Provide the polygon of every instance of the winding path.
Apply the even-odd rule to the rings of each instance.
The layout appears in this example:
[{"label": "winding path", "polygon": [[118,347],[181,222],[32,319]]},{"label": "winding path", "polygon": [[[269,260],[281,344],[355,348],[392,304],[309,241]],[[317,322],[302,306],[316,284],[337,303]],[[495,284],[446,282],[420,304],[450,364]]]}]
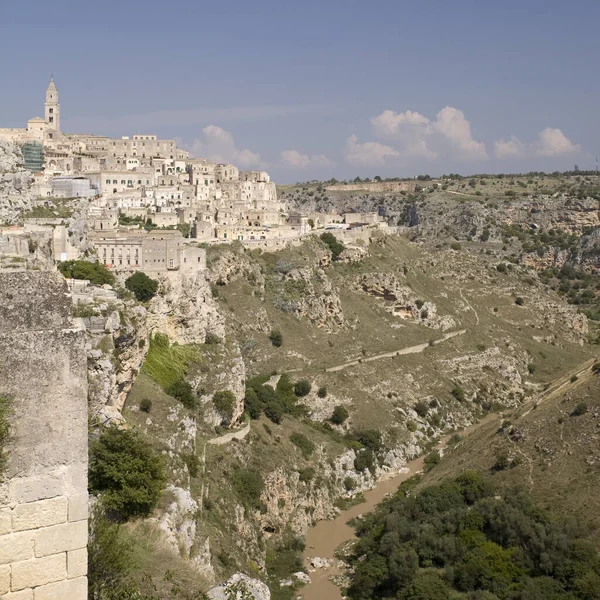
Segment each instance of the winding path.
[{"label": "winding path", "polygon": [[437,345],[449,339],[465,334],[467,329],[456,331],[445,334],[439,339],[432,342],[427,342],[398,350],[384,353],[365,358],[358,359],[351,361],[332,367],[326,368],[324,372],[336,372],[355,365],[367,363],[386,358],[390,358],[402,355],[422,353],[429,345]]}]

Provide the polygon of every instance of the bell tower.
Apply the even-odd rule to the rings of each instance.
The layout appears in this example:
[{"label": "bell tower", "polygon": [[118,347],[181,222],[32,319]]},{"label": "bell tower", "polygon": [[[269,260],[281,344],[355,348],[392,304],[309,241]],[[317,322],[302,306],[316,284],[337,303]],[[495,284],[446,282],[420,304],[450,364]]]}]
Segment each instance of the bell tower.
[{"label": "bell tower", "polygon": [[58,91],[55,85],[53,77],[51,77],[50,83],[46,91],[45,108],[45,115],[46,129],[52,129],[60,132],[60,113],[59,96]]}]

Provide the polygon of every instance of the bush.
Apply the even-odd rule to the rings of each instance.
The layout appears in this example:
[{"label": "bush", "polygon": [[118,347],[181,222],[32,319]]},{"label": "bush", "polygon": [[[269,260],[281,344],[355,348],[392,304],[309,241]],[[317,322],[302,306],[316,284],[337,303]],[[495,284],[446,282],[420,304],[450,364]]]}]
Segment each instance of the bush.
[{"label": "bush", "polygon": [[339,405],[334,408],[334,410],[330,419],[331,422],[337,425],[341,425],[345,422],[349,415],[348,411],[343,405]]},{"label": "bush", "polygon": [[535,373],[536,369],[536,365],[534,363],[530,363],[527,365],[528,373],[532,375]]},{"label": "bush", "polygon": [[461,250],[461,244],[457,242],[455,242],[451,244],[451,249],[457,251]]},{"label": "bush", "polygon": [[269,338],[271,342],[274,347],[281,347],[283,342],[283,338],[282,333],[278,330],[272,330],[269,334]]},{"label": "bush", "polygon": [[429,410],[429,406],[423,401],[418,401],[414,407],[415,412],[421,417],[424,418],[427,414]]},{"label": "bush", "polygon": [[300,380],[294,384],[294,394],[298,397],[303,397],[309,394],[311,390],[311,385],[309,381],[305,379]]},{"label": "bush", "polygon": [[299,480],[302,482],[307,483],[311,481],[314,477],[315,475],[315,469],[312,467],[306,467],[308,468],[304,469],[298,471],[299,475]]},{"label": "bush", "polygon": [[154,297],[158,289],[158,281],[152,279],[142,272],[137,272],[125,280],[125,287],[133,293],[138,301],[143,302],[149,301],[150,299]]},{"label": "bush", "polygon": [[270,401],[265,405],[264,410],[266,416],[273,422],[280,425],[284,415],[284,410],[280,403],[276,399]]},{"label": "bush", "polygon": [[499,263],[496,267],[497,271],[504,274],[505,272],[506,274],[507,270],[506,264],[502,263]]},{"label": "bush", "polygon": [[244,402],[245,412],[249,415],[251,419],[258,419],[260,416],[264,407],[263,403],[259,399],[257,394],[254,389],[248,388],[245,395]]},{"label": "bush", "polygon": [[508,469],[511,465],[511,461],[507,452],[503,451],[498,454],[495,462],[492,469],[496,471],[500,471]]},{"label": "bush", "polygon": [[250,507],[256,508],[260,508],[260,498],[264,488],[264,481],[261,474],[257,471],[241,469],[237,469],[233,471],[231,479],[234,490],[243,504]]},{"label": "bush", "polygon": [[319,237],[332,253],[332,260],[337,261],[340,255],[344,251],[345,247],[344,244],[337,239],[333,234],[326,232]]},{"label": "bush", "polygon": [[460,386],[456,385],[452,390],[451,393],[454,398],[460,402],[464,402],[466,398],[466,396],[465,392]]},{"label": "bush", "polygon": [[99,494],[103,506],[114,512],[123,520],[148,516],[155,507],[158,501],[166,480],[162,460],[149,443],[136,432],[132,430],[122,430],[112,427],[103,432],[98,440],[92,444],[90,451],[89,484],[91,493]]},{"label": "bush", "polygon": [[200,471],[200,462],[199,458],[195,453],[191,452],[189,453],[185,452],[181,454],[181,458],[186,465],[189,473],[190,477],[195,478],[199,475]]},{"label": "bush", "polygon": [[425,472],[430,471],[436,465],[440,463],[441,457],[439,451],[434,450],[425,457],[424,462],[424,468]]},{"label": "bush", "polygon": [[213,399],[213,403],[217,411],[227,422],[231,421],[237,401],[235,395],[229,390],[215,392]]},{"label": "bush", "polygon": [[144,398],[140,401],[139,408],[142,412],[149,413],[152,407],[152,401],[148,398]]},{"label": "bush", "polygon": [[344,479],[344,488],[348,491],[352,491],[355,487],[355,482],[353,478],[349,476]]},{"label": "bush", "polygon": [[406,427],[409,432],[413,432],[417,431],[417,425],[414,421],[410,420],[406,422]]},{"label": "bush", "polygon": [[315,448],[314,443],[310,440],[302,433],[295,432],[290,435],[290,441],[301,450],[303,457],[306,459],[310,458]]},{"label": "bush", "polygon": [[328,394],[327,388],[324,386],[323,386],[319,388],[317,394],[319,398],[326,398]]},{"label": "bush", "polygon": [[196,397],[190,384],[185,379],[179,379],[166,389],[167,393],[181,402],[186,408],[193,409],[196,407]]},{"label": "bush", "polygon": [[205,338],[205,342],[203,343],[210,345],[216,345],[221,343],[221,338],[217,335],[213,333],[207,333]]},{"label": "bush", "polygon": [[524,299],[521,297],[517,297],[515,300],[515,304],[519,306],[523,306],[524,304]]},{"label": "bush", "polygon": [[583,402],[580,402],[570,414],[570,415],[574,417],[583,415],[584,414],[588,411],[588,406],[586,402],[582,401]]},{"label": "bush", "polygon": [[115,277],[103,264],[95,262],[96,263],[80,260],[72,260],[68,261],[58,262],[57,266],[59,270],[66,278],[70,278],[82,280],[89,280],[91,284],[100,285],[108,284],[113,285],[115,282]]},{"label": "bush", "polygon": [[355,470],[363,472],[367,469],[373,473],[375,470],[375,454],[371,449],[367,448],[358,453],[355,458],[354,463]]},{"label": "bush", "polygon": [[576,375],[572,375],[570,379],[571,384],[572,383],[576,383],[574,382],[578,381],[578,376]]}]

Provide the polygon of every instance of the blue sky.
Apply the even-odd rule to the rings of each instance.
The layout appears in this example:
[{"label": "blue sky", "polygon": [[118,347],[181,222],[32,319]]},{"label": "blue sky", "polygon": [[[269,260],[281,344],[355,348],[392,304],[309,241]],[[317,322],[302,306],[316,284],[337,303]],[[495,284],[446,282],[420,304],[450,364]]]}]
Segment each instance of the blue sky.
[{"label": "blue sky", "polygon": [[53,72],[60,93],[63,131],[118,136],[144,132],[177,139],[194,153],[234,162],[245,168],[266,167],[277,181],[290,182],[315,178],[487,172],[569,169],[576,163],[582,168],[593,168],[599,147],[600,121],[597,108],[600,89],[596,60],[600,3],[586,0],[454,1],[333,0],[290,2],[232,0],[222,3],[187,0],[139,0],[91,2],[72,1],[15,3],[1,0],[0,15],[0,126],[23,126],[28,118],[41,114],[49,74]]}]

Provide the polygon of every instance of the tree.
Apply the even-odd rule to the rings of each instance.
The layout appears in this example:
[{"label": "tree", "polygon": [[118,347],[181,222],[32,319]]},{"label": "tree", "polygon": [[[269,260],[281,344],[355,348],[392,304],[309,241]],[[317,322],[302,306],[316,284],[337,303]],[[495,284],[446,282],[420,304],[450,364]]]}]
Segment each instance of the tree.
[{"label": "tree", "polygon": [[106,509],[115,513],[123,520],[139,517],[147,517],[155,507],[158,501],[166,480],[162,458],[157,454],[149,443],[138,433],[133,430],[122,430],[112,427],[103,432],[98,440],[92,444],[90,452],[89,485],[91,493],[99,494],[102,504]]},{"label": "tree", "polygon": [[82,260],[71,260],[57,263],[58,270],[62,273],[64,277],[69,278],[83,280],[88,280],[95,285],[114,284],[115,280],[114,276],[103,264],[95,262],[90,262]]},{"label": "tree", "polygon": [[326,232],[319,237],[332,253],[332,260],[337,261],[340,255],[344,251],[345,247],[344,244],[337,239],[332,233]]},{"label": "tree", "polygon": [[283,338],[281,331],[277,329],[273,329],[269,334],[269,338],[271,342],[274,347],[280,347],[282,346]]},{"label": "tree", "polygon": [[190,383],[183,379],[179,379],[172,384],[166,389],[167,393],[181,402],[186,408],[193,409],[196,407],[196,397]]},{"label": "tree", "polygon": [[149,301],[156,293],[158,289],[158,281],[152,279],[142,272],[136,272],[125,281],[125,287],[132,292],[133,292],[137,300],[141,302]]},{"label": "tree", "polygon": [[331,422],[337,425],[341,425],[345,422],[349,415],[348,411],[343,405],[339,405],[335,407],[331,417]]},{"label": "tree", "polygon": [[298,397],[303,397],[309,394],[311,390],[311,385],[309,381],[305,379],[297,381],[294,385],[294,394]]},{"label": "tree", "polygon": [[213,401],[215,408],[223,417],[227,422],[231,421],[237,401],[235,396],[232,391],[228,390],[216,392],[213,397]]},{"label": "tree", "polygon": [[182,233],[183,238],[188,238],[190,235],[192,227],[189,223],[180,223],[177,225],[177,229]]}]

